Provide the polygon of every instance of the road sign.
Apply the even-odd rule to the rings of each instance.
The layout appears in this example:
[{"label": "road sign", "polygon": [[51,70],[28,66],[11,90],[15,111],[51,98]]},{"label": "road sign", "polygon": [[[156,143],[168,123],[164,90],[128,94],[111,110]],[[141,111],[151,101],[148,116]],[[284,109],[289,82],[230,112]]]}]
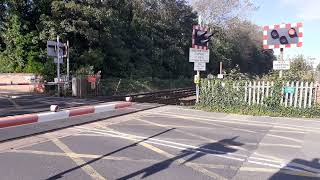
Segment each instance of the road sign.
[{"label": "road sign", "polygon": [[295,87],[285,87],[284,90],[285,93],[288,94],[294,94],[296,89]]},{"label": "road sign", "polygon": [[[47,41],[47,55],[53,57],[57,57],[57,42],[55,41]],[[60,57],[64,56],[65,52],[65,45],[63,43],[59,43],[59,53]]]},{"label": "road sign", "polygon": [[302,47],[303,43],[302,41],[303,37],[303,23],[289,23],[285,24],[279,24],[268,26],[264,26],[263,31],[263,48],[266,49],[285,48],[298,47]]},{"label": "road sign", "polygon": [[88,76],[87,79],[87,81],[91,83],[95,83],[97,80],[97,76]]},{"label": "road sign", "polygon": [[189,62],[207,63],[209,63],[209,50],[199,49],[194,48],[190,48],[189,58]]},{"label": "road sign", "polygon": [[219,79],[223,79],[224,75],[222,74],[218,74],[217,78]]},{"label": "road sign", "polygon": [[206,71],[206,63],[202,63],[194,62],[194,71]]},{"label": "road sign", "polygon": [[196,75],[194,75],[194,82],[195,84],[199,84],[200,82],[200,76]]},{"label": "road sign", "polygon": [[195,25],[193,26],[192,41],[192,47],[198,49],[203,49],[207,50],[208,48],[209,43],[210,39],[213,35],[213,34],[209,32],[209,28],[204,26],[199,25]]},{"label": "road sign", "polygon": [[273,61],[273,70],[289,70],[290,68],[290,62],[288,61]]}]

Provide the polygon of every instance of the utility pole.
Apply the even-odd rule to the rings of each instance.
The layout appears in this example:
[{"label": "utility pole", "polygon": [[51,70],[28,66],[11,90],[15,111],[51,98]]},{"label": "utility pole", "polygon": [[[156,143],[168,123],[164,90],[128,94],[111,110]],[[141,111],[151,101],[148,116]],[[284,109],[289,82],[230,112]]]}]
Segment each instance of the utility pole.
[{"label": "utility pole", "polygon": [[67,47],[66,51],[67,55],[67,77],[68,85],[69,87],[70,75],[70,69],[69,64],[70,66],[69,61],[69,41],[67,41]]},{"label": "utility pole", "polygon": [[59,53],[60,47],[59,40],[59,36],[57,36],[57,62],[58,60],[57,65],[57,80],[58,78],[57,82],[58,84],[57,83],[58,93],[58,98],[60,95],[60,51]]}]

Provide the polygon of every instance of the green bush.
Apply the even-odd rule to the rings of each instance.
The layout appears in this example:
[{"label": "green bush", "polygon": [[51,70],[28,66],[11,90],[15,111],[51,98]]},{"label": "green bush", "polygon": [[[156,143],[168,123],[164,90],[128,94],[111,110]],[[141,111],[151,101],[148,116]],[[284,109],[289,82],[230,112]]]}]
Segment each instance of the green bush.
[{"label": "green bush", "polygon": [[280,102],[283,97],[282,90],[283,92],[283,81],[279,80],[274,82],[274,86],[270,88],[270,92],[273,92],[273,95],[268,97],[264,99],[263,105],[251,105],[247,104],[244,100],[244,81],[236,81],[226,80],[224,81],[216,79],[210,80],[204,79],[201,81],[200,92],[200,102],[196,104],[195,108],[209,111],[229,113],[242,114],[261,116],[267,115],[270,116],[300,117],[304,117],[311,118],[320,117],[320,106],[315,106],[311,108],[307,108],[303,109],[301,108],[287,107],[281,106]]}]

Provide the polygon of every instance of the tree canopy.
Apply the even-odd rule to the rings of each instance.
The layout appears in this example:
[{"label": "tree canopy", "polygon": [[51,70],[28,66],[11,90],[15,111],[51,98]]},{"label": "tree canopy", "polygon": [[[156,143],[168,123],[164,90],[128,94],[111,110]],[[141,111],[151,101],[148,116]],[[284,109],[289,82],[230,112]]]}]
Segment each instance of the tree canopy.
[{"label": "tree canopy", "polygon": [[[88,0],[1,0],[0,5],[0,72],[29,72],[40,73],[50,77],[54,76],[55,68],[52,59],[46,56],[46,41],[55,39],[58,34],[63,41],[69,40],[71,48],[70,56],[71,62],[71,69],[73,73],[80,68],[93,66],[94,71],[102,70],[102,75],[106,77],[151,77],[166,78],[189,77],[193,74],[193,64],[188,62],[189,50],[191,43],[192,25],[197,24],[197,14],[193,7],[187,4],[185,0]],[[231,69],[239,64],[241,72],[256,74],[266,73],[272,68],[273,52],[261,50],[262,38],[260,27],[234,16],[226,20],[230,16],[223,13],[234,14],[231,8],[227,12],[217,11],[223,21],[224,25],[208,22],[215,35],[210,45],[211,55],[207,73],[217,73],[220,61],[224,62],[226,69]],[[236,8],[240,6],[230,6]]]}]

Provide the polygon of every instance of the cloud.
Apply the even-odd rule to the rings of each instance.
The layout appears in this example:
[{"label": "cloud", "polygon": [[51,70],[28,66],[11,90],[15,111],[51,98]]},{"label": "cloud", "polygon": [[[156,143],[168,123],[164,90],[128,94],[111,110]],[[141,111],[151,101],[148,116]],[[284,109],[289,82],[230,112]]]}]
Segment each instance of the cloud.
[{"label": "cloud", "polygon": [[283,5],[290,8],[291,7],[296,9],[297,11],[297,15],[298,17],[303,19],[304,20],[308,20],[312,21],[316,20],[320,20],[320,0],[282,0]]}]

